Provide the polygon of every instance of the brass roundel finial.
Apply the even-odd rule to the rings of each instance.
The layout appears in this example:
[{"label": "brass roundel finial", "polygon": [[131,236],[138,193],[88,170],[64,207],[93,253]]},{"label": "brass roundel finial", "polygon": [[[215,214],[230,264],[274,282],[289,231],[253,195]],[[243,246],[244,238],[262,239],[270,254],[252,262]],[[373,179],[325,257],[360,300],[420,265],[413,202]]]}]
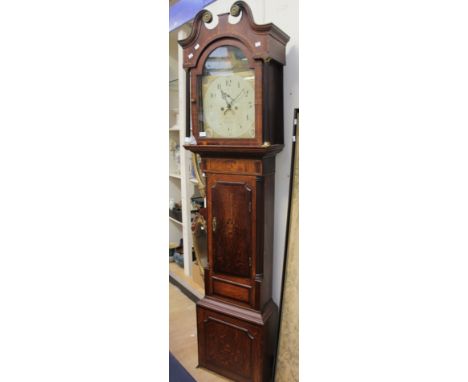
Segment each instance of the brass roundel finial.
[{"label": "brass roundel finial", "polygon": [[233,17],[235,17],[239,16],[241,10],[239,5],[236,3],[231,6],[230,13]]},{"label": "brass roundel finial", "polygon": [[208,23],[210,23],[212,21],[213,17],[211,12],[209,11],[205,11],[203,14],[202,18],[203,22]]}]

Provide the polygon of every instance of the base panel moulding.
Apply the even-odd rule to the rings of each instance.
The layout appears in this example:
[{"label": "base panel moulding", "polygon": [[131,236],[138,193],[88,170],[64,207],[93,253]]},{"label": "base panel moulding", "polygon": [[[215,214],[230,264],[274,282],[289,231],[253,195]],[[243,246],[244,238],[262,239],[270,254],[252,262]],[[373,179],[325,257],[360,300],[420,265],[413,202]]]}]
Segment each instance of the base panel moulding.
[{"label": "base panel moulding", "polygon": [[265,306],[262,312],[235,306],[209,297],[205,297],[197,303],[197,322],[199,366],[210,370],[239,382],[270,382],[272,378],[272,372],[274,352],[276,345],[275,337],[277,328],[278,314],[277,306],[270,300]]}]

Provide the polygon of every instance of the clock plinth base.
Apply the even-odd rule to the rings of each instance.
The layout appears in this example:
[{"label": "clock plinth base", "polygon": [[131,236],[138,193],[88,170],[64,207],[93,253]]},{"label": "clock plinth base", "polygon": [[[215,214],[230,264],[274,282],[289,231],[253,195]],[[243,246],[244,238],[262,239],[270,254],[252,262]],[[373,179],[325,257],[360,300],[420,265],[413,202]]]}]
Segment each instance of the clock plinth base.
[{"label": "clock plinth base", "polygon": [[197,321],[198,343],[199,366],[210,370],[239,382],[270,382],[272,378],[273,357],[276,346],[276,334],[278,315],[278,307],[270,300],[266,305],[262,312],[240,307],[209,297],[205,297],[197,303]]}]

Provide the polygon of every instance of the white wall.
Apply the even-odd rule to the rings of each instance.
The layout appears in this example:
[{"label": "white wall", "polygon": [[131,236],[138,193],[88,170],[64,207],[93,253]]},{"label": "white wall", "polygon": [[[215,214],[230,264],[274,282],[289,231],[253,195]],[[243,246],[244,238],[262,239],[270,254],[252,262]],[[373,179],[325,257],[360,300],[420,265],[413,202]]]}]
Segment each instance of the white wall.
[{"label": "white wall", "polygon": [[[294,108],[299,107],[299,36],[298,13],[298,0],[247,0],[251,9],[256,23],[267,23],[272,22],[290,36],[286,49],[287,61],[284,70],[284,123],[285,145],[283,151],[278,154],[276,160],[275,220],[273,279],[273,300],[278,304],[280,298],[281,290],[281,282],[285,243],[287,217],[291,153],[293,112]],[[234,0],[218,0],[206,7],[214,16],[221,13],[229,12]]]}]

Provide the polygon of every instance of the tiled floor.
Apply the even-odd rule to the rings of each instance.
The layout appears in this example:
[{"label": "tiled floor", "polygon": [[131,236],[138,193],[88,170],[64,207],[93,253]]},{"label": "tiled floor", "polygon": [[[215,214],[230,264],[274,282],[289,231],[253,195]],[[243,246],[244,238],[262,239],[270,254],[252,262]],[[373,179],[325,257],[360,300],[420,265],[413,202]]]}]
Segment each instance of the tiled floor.
[{"label": "tiled floor", "polygon": [[191,375],[199,382],[225,382],[230,380],[209,371],[197,367],[198,362],[197,343],[195,303],[188,298],[174,285],[170,284],[169,289],[170,334],[169,345],[170,351]]}]

